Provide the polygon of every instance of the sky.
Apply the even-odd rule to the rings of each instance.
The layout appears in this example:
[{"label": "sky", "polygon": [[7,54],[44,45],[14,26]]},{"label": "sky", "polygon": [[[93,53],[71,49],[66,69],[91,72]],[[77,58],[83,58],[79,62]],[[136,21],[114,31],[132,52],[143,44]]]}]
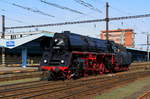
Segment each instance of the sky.
[{"label": "sky", "polygon": [[[94,8],[99,10],[100,11],[96,11],[82,5],[76,2],[80,0],[42,0],[44,1],[57,4],[58,5],[70,8],[79,12],[83,13],[85,14],[81,14],[62,9],[60,9],[44,3],[39,0],[0,0],[0,15],[5,15],[5,20],[6,27],[15,26],[43,24],[56,23],[74,21],[87,20],[100,19],[105,18],[105,8],[106,2],[109,2],[110,7],[109,8],[109,17],[114,17],[129,16],[133,15],[150,14],[150,8],[149,3],[150,5],[150,0],[81,0],[93,6]],[[146,47],[139,45],[141,44],[145,44],[146,42],[146,35],[141,33],[144,33],[142,32],[149,33],[150,31],[150,18],[142,18],[138,19],[134,19],[115,21],[111,21],[109,25],[109,30],[121,28],[119,29],[125,29],[130,28],[134,30],[135,34],[135,43],[137,48],[144,48]],[[105,22],[96,22],[98,23],[82,24],[71,25],[61,26],[51,27],[37,28],[40,30],[47,30],[53,32],[72,31],[70,32],[77,33],[82,35],[86,35],[99,38],[100,31],[105,30]],[[30,11],[27,10],[13,5],[14,4],[19,5],[21,6],[30,8],[36,10],[41,11],[47,15],[44,15]],[[19,29],[7,30],[7,32],[29,31],[33,31],[37,29],[35,28],[31,28],[33,29]],[[1,26],[1,20],[0,22],[0,28]],[[55,17],[53,17],[49,16],[51,15]]]}]

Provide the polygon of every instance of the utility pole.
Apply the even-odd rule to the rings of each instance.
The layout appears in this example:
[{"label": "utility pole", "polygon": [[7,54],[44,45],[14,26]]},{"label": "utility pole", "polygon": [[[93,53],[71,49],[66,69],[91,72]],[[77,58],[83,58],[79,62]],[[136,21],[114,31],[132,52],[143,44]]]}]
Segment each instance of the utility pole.
[{"label": "utility pole", "polygon": [[[1,38],[4,39],[5,37],[5,17],[6,16],[2,15],[2,34]],[[6,47],[2,46],[2,66],[5,66],[5,48]]]},{"label": "utility pole", "polygon": [[109,40],[109,5],[107,1],[106,3],[106,19],[105,17],[106,25],[106,40]]},{"label": "utility pole", "polygon": [[150,43],[149,38],[150,40],[149,36],[150,36],[148,33],[147,35],[147,61],[149,61],[149,47]]},{"label": "utility pole", "polygon": [[150,39],[149,37],[150,35],[148,32],[143,32],[141,33],[146,34],[147,38],[147,45],[146,43],[147,47],[147,61],[149,61],[150,56],[149,55],[149,51]]}]

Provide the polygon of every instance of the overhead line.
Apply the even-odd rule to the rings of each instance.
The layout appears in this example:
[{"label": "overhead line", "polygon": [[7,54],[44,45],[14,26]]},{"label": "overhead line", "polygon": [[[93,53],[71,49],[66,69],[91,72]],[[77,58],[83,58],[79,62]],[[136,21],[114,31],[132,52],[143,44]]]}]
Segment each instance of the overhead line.
[{"label": "overhead line", "polygon": [[[35,25],[22,26],[10,27],[6,27],[6,29],[17,29],[26,28],[41,27],[56,26],[66,25],[77,24],[89,23],[102,22],[107,20],[105,19],[94,19],[96,20],[91,20],[77,21],[68,22],[56,23],[47,24]],[[126,19],[133,19],[137,18],[150,17],[150,14],[145,14],[143,15],[128,16],[120,17],[109,18],[109,21],[121,20]]]},{"label": "overhead line", "polygon": [[14,3],[8,2],[9,1],[4,1],[0,0],[2,2],[6,3],[10,5],[24,9],[29,11],[43,15],[51,17],[56,17],[52,15],[51,15],[39,10],[27,7]]},{"label": "overhead line", "polygon": [[5,9],[2,9],[0,8],[1,11],[5,11]]},{"label": "overhead line", "polygon": [[61,6],[57,4],[49,2],[42,0],[40,0],[41,2],[47,4],[51,6],[65,10],[66,10],[76,13],[81,14],[85,14],[81,12],[67,7]]},{"label": "overhead line", "polygon": [[82,0],[73,0],[79,4],[84,6],[92,10],[96,11],[100,13],[102,13],[102,11],[90,4]]},{"label": "overhead line", "polygon": [[12,4],[12,5],[23,9],[37,13],[51,17],[55,17],[55,16],[48,14],[42,11],[33,9],[28,7],[23,6],[13,3]]},{"label": "overhead line", "polygon": [[95,20],[89,20],[79,21],[67,22],[57,23],[47,24],[35,25],[23,26],[9,27],[4,28],[7,29],[14,29],[27,28],[39,27],[43,27],[54,26],[69,25],[73,24],[77,24],[90,23],[96,22],[105,21],[105,19],[97,19]]},{"label": "overhead line", "polygon": [[119,17],[113,18],[109,18],[110,21],[117,20],[130,19],[141,18],[146,17],[150,17],[150,14],[143,14],[145,15],[141,15],[129,16]]},{"label": "overhead line", "polygon": [[114,10],[119,11],[117,12],[129,14],[131,15],[131,13],[121,10],[117,8],[115,8],[111,6],[108,6]]}]

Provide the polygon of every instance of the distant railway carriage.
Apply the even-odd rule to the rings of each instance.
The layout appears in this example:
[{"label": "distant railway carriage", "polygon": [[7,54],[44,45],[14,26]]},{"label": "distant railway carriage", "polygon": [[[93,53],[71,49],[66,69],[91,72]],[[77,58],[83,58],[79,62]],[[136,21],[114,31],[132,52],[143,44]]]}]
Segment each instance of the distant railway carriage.
[{"label": "distant railway carriage", "polygon": [[53,38],[49,41],[49,46],[48,46],[44,43],[42,43],[43,46],[45,50],[42,57],[40,65],[40,69],[49,71],[48,78],[48,80],[58,79],[61,78],[65,79],[76,78],[84,76],[86,76],[94,74],[101,74],[105,73],[121,71],[128,70],[128,68],[131,63],[131,55],[130,53],[126,51],[126,48],[113,42],[114,41],[102,40],[98,39],[80,35],[78,34],[68,32],[70,31],[66,31],[62,33],[56,33]]}]

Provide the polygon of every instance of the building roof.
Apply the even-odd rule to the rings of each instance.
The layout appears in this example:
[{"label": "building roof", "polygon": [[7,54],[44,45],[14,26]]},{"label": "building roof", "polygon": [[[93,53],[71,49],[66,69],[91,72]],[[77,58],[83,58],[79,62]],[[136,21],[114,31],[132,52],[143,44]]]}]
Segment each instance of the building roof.
[{"label": "building roof", "polygon": [[[115,30],[110,30],[107,32],[122,32],[125,31],[123,32],[133,31],[133,29],[119,29]],[[101,31],[102,33],[106,33],[106,31]]]},{"label": "building roof", "polygon": [[43,31],[39,32],[41,33],[27,34],[24,36],[18,37],[20,38],[10,39],[0,39],[0,47],[3,47],[11,49],[22,45],[26,43],[30,42],[41,37],[53,37],[54,35],[54,33]]},{"label": "building roof", "polygon": [[143,52],[147,52],[147,51],[134,48],[131,48],[127,47],[127,50],[139,51]]}]

